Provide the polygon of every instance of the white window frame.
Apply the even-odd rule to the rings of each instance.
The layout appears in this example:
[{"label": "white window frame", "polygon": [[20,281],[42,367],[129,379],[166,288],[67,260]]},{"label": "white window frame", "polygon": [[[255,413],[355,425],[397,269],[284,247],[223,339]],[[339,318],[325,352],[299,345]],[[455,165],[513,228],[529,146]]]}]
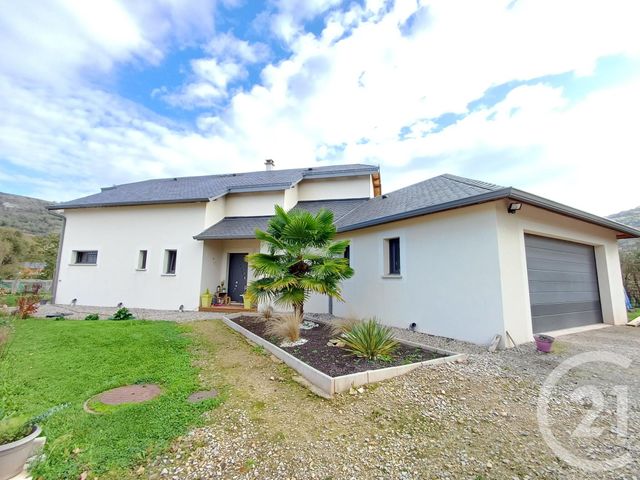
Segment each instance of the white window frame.
[{"label": "white window frame", "polygon": [[148,260],[149,260],[148,249],[140,249],[138,252],[137,268],[135,269],[138,271],[145,271],[147,270]]},{"label": "white window frame", "polygon": [[[92,250],[72,250],[71,265],[82,266],[96,266],[98,261],[98,249]],[[95,253],[95,262],[78,262],[78,254],[91,254]]]},{"label": "white window frame", "polygon": [[[177,263],[178,249],[174,248],[164,249],[163,267],[162,272],[162,276],[175,276],[177,272]],[[175,258],[172,272],[170,272],[170,264],[169,266],[171,252],[175,252]]]},{"label": "white window frame", "polygon": [[[402,238],[399,236],[391,236],[383,239],[383,278],[402,278],[403,268],[403,263],[402,261],[403,257],[402,253],[403,249],[403,245]],[[398,272],[392,272],[390,263],[391,261],[391,242],[397,239],[398,245]]]}]

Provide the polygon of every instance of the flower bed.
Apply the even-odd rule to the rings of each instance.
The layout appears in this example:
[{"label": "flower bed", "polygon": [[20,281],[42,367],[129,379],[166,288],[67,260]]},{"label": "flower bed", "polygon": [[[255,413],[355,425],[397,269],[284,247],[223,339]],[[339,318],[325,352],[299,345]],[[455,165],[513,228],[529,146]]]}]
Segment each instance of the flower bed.
[{"label": "flower bed", "polygon": [[373,361],[356,357],[342,348],[326,345],[335,336],[327,325],[321,324],[312,329],[303,331],[301,335],[308,342],[292,347],[280,347],[277,339],[269,338],[265,331],[265,324],[260,317],[240,314],[227,316],[223,319],[228,326],[265,348],[283,361],[328,396],[362,385],[382,380],[406,373],[421,365],[461,360],[467,356],[400,340],[400,345],[394,354],[390,359]]}]

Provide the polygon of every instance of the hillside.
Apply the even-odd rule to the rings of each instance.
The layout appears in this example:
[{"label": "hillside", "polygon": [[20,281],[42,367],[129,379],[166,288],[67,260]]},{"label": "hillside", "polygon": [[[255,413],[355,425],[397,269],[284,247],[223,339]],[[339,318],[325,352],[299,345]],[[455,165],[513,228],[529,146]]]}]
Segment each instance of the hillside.
[{"label": "hillside", "polygon": [[51,233],[58,233],[62,226],[62,220],[52,215],[46,210],[45,206],[52,203],[47,201],[34,198],[4,193],[0,192],[0,226],[14,228],[26,233],[36,235],[45,235]]},{"label": "hillside", "polygon": [[[633,209],[620,212],[607,216],[612,220],[637,228],[640,228],[640,206]],[[634,248],[640,248],[640,239],[635,239],[631,240],[624,240],[620,241],[620,245],[623,250]]]}]

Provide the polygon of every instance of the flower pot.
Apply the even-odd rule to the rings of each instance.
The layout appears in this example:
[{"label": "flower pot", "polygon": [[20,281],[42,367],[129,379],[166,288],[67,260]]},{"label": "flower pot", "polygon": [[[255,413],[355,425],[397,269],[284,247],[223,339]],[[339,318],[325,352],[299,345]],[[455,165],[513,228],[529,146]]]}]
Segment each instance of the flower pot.
[{"label": "flower pot", "polygon": [[211,305],[212,300],[213,296],[210,294],[202,294],[200,297],[201,307],[210,307]]},{"label": "flower pot", "polygon": [[537,350],[541,352],[547,353],[551,352],[553,341],[554,343],[554,338],[546,335],[535,335],[534,337],[536,344]]},{"label": "flower pot", "polygon": [[21,473],[27,460],[32,454],[35,439],[41,434],[41,427],[35,426],[33,432],[28,436],[16,441],[4,445],[0,445],[0,480],[7,480]]}]

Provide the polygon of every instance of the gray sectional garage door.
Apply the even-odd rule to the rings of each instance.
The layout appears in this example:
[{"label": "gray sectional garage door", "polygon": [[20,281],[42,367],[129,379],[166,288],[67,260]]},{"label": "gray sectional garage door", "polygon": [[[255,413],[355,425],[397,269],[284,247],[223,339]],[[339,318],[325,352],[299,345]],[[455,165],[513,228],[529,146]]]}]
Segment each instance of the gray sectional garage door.
[{"label": "gray sectional garage door", "polygon": [[603,322],[598,286],[594,247],[540,236],[525,235],[525,244],[532,317],[534,333],[549,331],[599,323]]}]

